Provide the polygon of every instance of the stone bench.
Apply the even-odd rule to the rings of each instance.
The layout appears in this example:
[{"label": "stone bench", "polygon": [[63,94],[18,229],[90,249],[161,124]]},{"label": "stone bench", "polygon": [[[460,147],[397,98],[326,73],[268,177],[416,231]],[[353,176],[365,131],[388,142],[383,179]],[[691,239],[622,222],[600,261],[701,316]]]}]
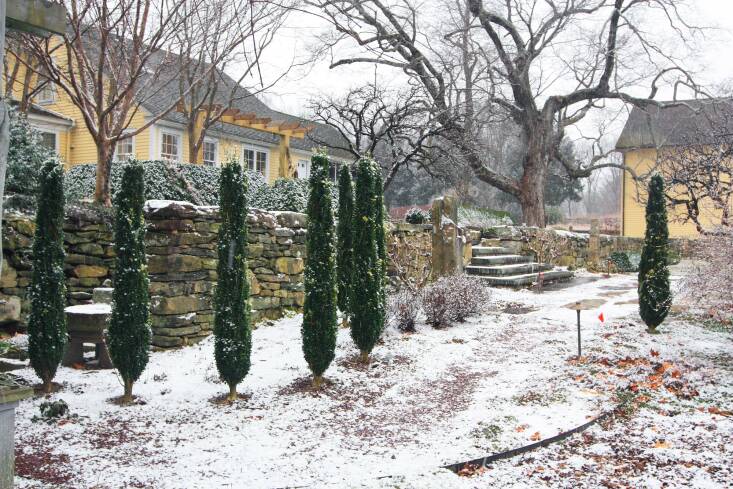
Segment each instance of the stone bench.
[{"label": "stone bench", "polygon": [[85,342],[95,344],[95,355],[99,368],[108,369],[113,367],[104,338],[104,334],[111,314],[111,308],[110,304],[90,304],[70,306],[65,308],[67,323],[67,331],[69,335],[69,342],[62,363],[65,367],[84,363],[84,353],[83,346]]}]

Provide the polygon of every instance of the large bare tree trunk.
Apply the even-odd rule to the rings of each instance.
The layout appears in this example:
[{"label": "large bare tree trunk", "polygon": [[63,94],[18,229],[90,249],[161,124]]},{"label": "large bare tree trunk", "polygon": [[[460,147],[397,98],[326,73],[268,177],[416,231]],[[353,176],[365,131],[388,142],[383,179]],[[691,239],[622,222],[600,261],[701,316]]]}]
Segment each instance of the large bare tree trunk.
[{"label": "large bare tree trunk", "polygon": [[522,209],[524,224],[544,228],[546,224],[544,202],[544,185],[545,185],[549,154],[552,148],[552,130],[546,130],[542,124],[531,125],[527,133],[527,155],[524,163],[518,198]]},{"label": "large bare tree trunk", "polygon": [[109,143],[97,143],[96,185],[95,190],[94,202],[103,205],[107,207],[111,207],[110,181],[110,174],[113,155],[113,146]]}]

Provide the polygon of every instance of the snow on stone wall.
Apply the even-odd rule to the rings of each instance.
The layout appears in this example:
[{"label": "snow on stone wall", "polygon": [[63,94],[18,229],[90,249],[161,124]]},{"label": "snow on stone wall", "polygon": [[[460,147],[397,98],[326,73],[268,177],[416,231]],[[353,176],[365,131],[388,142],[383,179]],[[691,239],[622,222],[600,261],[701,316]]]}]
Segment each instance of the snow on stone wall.
[{"label": "snow on stone wall", "polygon": [[[216,279],[217,256],[216,243],[219,226],[218,208],[195,206],[186,202],[164,201],[148,201],[145,211],[148,228],[146,239],[151,299],[151,314],[154,347],[171,347],[192,343],[210,334],[213,326],[212,294]],[[304,298],[303,277],[306,224],[305,215],[291,212],[270,212],[251,209],[248,216],[249,232],[249,277],[251,285],[251,302],[254,321],[279,318],[289,309],[300,311]],[[67,290],[68,304],[91,303],[93,289],[112,277],[114,265],[114,254],[111,214],[86,207],[68,207],[64,229],[65,233]],[[5,263],[0,281],[0,323],[25,323],[29,307],[26,290],[30,282],[31,267],[30,256],[35,225],[31,217],[7,213],[3,219],[3,251]]]}]

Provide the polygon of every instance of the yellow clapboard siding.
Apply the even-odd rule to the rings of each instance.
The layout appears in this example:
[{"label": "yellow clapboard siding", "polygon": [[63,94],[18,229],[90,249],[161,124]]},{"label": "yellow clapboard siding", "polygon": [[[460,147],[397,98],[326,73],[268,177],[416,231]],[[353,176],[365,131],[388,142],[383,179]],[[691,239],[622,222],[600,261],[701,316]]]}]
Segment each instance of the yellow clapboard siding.
[{"label": "yellow clapboard siding", "polygon": [[[623,216],[623,235],[634,237],[643,237],[646,229],[645,207],[646,203],[646,189],[633,179],[631,173],[625,172],[624,177]],[[683,218],[686,214],[685,206],[677,206],[676,208],[668,207],[669,237],[697,237],[699,234],[694,224],[690,222],[683,222]],[[638,149],[625,152],[625,163],[639,175],[647,174],[657,161],[657,149]],[[714,225],[715,212],[701,216],[703,226]]]},{"label": "yellow clapboard siding", "polygon": [[[56,86],[55,100],[51,103],[42,104],[44,108],[62,115],[73,121],[73,126],[57,133],[59,154],[66,164],[67,168],[78,164],[96,162],[98,158],[96,145],[84,122],[81,112],[61,88]],[[134,136],[135,157],[142,160],[160,159],[161,131],[167,129],[179,134],[181,147],[179,153],[181,162],[189,162],[188,134],[182,126],[174,127],[165,122],[159,122]],[[280,174],[280,149],[275,145],[252,142],[252,146],[268,152],[268,170],[265,176],[267,182],[272,183],[283,175]],[[242,148],[250,143],[227,138],[217,138],[219,142],[219,165],[232,157],[242,163]],[[12,88],[15,99],[21,99],[26,81],[31,88],[38,84],[35,75],[25,80],[25,69],[21,64]],[[143,126],[151,115],[141,107],[131,117],[129,129],[134,130]],[[56,51],[60,64],[65,63],[64,48]],[[51,42],[59,42],[54,37]],[[203,163],[199,157],[199,164]]]}]

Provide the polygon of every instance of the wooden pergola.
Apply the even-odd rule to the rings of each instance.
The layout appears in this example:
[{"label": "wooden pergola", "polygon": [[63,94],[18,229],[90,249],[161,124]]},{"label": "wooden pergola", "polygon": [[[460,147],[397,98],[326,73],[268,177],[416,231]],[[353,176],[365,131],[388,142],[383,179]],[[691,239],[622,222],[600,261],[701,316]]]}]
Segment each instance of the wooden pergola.
[{"label": "wooden pergola", "polygon": [[[199,109],[198,118],[203,119],[208,114],[221,114],[218,121],[225,123],[278,135],[280,139],[278,147],[279,153],[279,176],[294,177],[296,170],[290,155],[290,137],[303,139],[308,132],[313,129],[313,125],[305,125],[297,121],[278,121],[268,117],[262,117],[250,112],[243,112],[235,108],[226,108],[221,105],[203,106]],[[187,112],[184,106],[179,104],[177,108],[178,112]],[[198,121],[197,128],[202,127],[202,122]]]}]

